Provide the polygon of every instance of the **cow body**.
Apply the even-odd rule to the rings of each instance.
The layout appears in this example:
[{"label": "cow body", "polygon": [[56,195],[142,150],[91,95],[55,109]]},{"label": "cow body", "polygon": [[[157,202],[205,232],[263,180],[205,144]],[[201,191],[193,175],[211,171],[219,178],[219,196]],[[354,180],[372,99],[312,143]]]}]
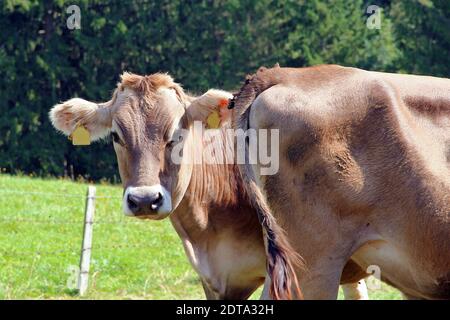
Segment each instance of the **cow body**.
[{"label": "cow body", "polygon": [[305,298],[336,298],[341,273],[347,261],[351,259],[364,270],[370,266],[380,269],[382,279],[398,288],[407,296],[419,298],[450,298],[450,80],[428,77],[379,73],[335,66],[320,66],[301,69],[277,68],[260,70],[241,90],[235,98],[236,112],[235,126],[244,129],[280,129],[280,156],[279,171],[274,175],[258,176],[258,164],[254,170],[258,182],[277,220],[285,229],[291,243],[304,259],[309,272],[297,272]]}]

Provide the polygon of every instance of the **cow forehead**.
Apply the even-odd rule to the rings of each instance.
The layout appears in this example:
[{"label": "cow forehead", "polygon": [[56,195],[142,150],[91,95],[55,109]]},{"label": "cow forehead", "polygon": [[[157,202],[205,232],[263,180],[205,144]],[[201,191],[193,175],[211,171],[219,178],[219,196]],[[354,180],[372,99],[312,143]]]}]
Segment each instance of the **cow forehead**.
[{"label": "cow forehead", "polygon": [[161,108],[165,110],[168,115],[174,118],[178,117],[185,113],[185,107],[183,103],[177,95],[175,89],[162,87],[158,89],[157,94],[156,108]]},{"label": "cow forehead", "polygon": [[[184,106],[177,95],[175,90],[171,88],[162,87],[152,94],[141,98],[144,103],[137,103],[140,97],[131,89],[126,88],[122,90],[116,90],[113,96],[113,113],[119,113],[124,110],[126,111],[130,106],[134,112],[140,112],[143,114],[155,110],[160,113],[164,113],[176,115],[183,111],[184,113]],[[136,103],[129,103],[133,99]]]},{"label": "cow forehead", "polygon": [[141,132],[157,130],[172,131],[169,127],[176,125],[185,112],[185,108],[174,90],[170,88],[161,87],[150,97],[140,97],[132,90],[127,88],[123,90],[118,90],[114,93],[112,109],[113,121],[113,127],[115,127],[114,123],[117,123],[120,129],[123,133],[140,131]]}]

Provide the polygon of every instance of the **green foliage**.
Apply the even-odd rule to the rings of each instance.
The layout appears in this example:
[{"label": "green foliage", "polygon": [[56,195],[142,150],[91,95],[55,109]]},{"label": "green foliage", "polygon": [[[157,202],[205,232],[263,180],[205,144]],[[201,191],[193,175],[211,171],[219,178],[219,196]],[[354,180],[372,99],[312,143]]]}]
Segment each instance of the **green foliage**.
[{"label": "green foliage", "polygon": [[[449,2],[445,0],[398,1],[292,0],[208,0],[196,1],[174,0],[149,1],[89,0],[75,1],[81,11],[81,30],[69,30],[65,24],[70,15],[66,10],[74,1],[4,0],[0,6],[0,150],[0,168],[6,168],[6,172],[32,172],[42,175],[80,175],[95,180],[105,178],[117,181],[116,161],[109,141],[82,148],[75,148],[63,137],[54,131],[48,119],[48,111],[55,103],[77,96],[96,101],[108,100],[122,70],[145,74],[161,71],[169,72],[190,91],[199,92],[211,87],[234,90],[240,86],[245,74],[254,72],[261,65],[270,66],[277,62],[284,66],[305,66],[323,63],[334,63],[377,70],[424,73],[445,76],[449,75],[449,41],[448,24]],[[381,29],[368,29],[366,8],[373,2],[383,8]]]},{"label": "green foliage", "polygon": [[388,69],[396,55],[394,42],[391,36],[391,28],[390,21],[386,20],[384,26],[379,30],[371,30],[367,28],[362,1],[354,1],[337,0],[333,1],[307,1],[301,2],[289,0],[288,5],[282,7],[286,17],[281,25],[281,35],[287,34],[287,40],[279,39],[283,45],[279,53],[280,57],[285,57],[285,65],[298,66],[303,66],[330,63],[373,69],[383,70]]},{"label": "green foliage", "polygon": [[401,0],[394,3],[392,9],[392,15],[398,22],[396,30],[396,37],[398,40],[398,46],[402,53],[398,67],[400,71],[421,74],[450,77],[450,1],[446,0],[423,0],[417,1]]}]

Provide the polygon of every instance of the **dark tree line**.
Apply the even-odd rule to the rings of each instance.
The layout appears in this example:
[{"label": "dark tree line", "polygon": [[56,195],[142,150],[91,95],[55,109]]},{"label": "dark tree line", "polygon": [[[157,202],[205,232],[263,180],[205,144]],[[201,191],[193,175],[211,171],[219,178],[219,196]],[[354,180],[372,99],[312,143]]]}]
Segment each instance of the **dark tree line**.
[{"label": "dark tree line", "polygon": [[[215,87],[233,90],[239,87],[245,75],[254,72],[260,65],[305,66],[324,63],[334,63],[374,70],[426,74],[448,77],[450,73],[450,0],[385,0],[381,1],[315,0],[221,0],[183,1],[179,0],[137,1],[100,0],[66,1],[3,0],[0,5],[0,163],[1,171],[34,173],[41,175],[62,175],[67,174],[82,175],[91,179],[114,178],[117,172],[113,150],[109,142],[97,143],[87,148],[74,148],[65,138],[54,131],[48,120],[49,107],[61,101],[76,96],[98,101],[108,99],[122,71],[126,70],[142,74],[165,71],[171,74],[190,91],[199,93],[208,88]],[[367,7],[374,4],[382,8],[380,28],[369,29],[366,24],[368,18]],[[70,30],[66,23],[71,14],[65,11],[72,4],[79,6],[81,15],[81,29]]]}]

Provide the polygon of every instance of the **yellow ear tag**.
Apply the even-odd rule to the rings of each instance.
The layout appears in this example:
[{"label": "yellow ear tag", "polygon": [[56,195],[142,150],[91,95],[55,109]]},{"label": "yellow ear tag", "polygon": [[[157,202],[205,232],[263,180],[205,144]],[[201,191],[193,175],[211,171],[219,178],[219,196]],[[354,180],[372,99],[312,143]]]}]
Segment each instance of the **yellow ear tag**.
[{"label": "yellow ear tag", "polygon": [[70,137],[73,145],[90,145],[90,134],[88,130],[83,126],[78,126],[72,133]]},{"label": "yellow ear tag", "polygon": [[207,121],[207,128],[211,129],[215,129],[219,128],[220,124],[220,119],[219,112],[215,110],[210,113],[210,114],[207,118],[206,123]]}]

